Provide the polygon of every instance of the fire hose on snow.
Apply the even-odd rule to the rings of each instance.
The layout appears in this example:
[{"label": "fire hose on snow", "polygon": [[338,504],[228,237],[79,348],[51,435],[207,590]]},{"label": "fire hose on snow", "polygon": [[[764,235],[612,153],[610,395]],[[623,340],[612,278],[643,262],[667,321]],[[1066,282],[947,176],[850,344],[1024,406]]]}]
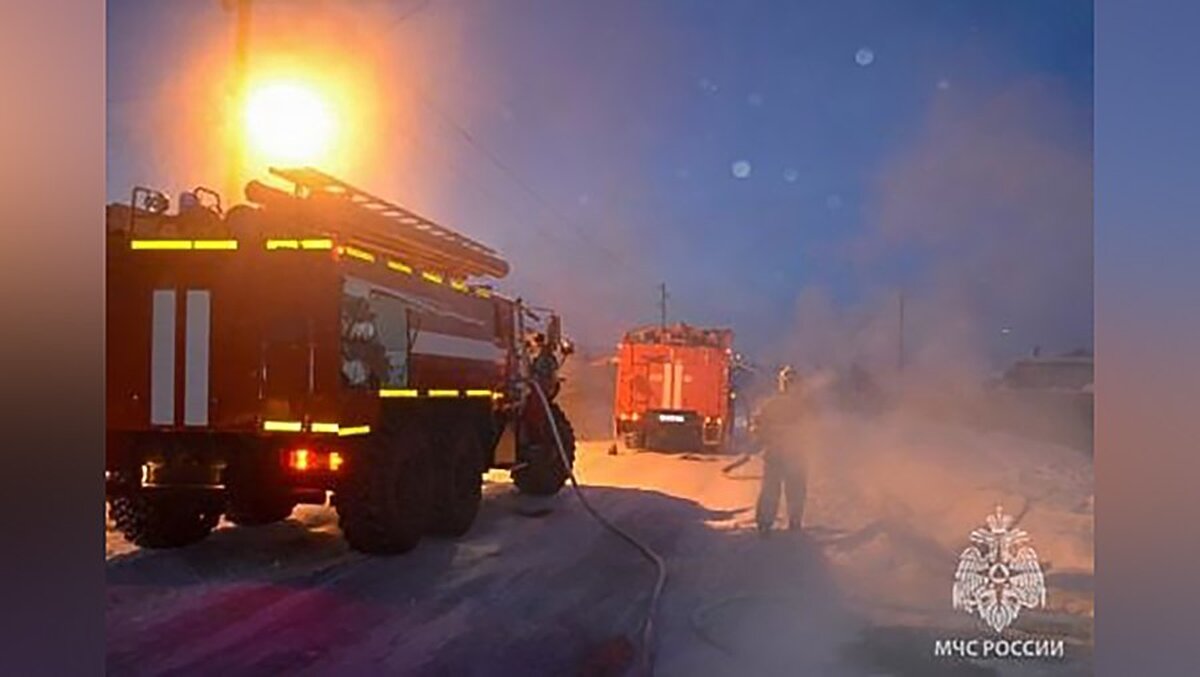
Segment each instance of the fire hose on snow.
[{"label": "fire hose on snow", "polygon": [[731,472],[746,464],[757,455],[761,454],[761,452],[751,452],[742,454],[739,458],[721,468],[721,472],[726,479],[735,480],[758,480],[762,478],[762,475],[735,475]]},{"label": "fire hose on snow", "polygon": [[575,494],[584,508],[598,523],[633,547],[656,568],[657,574],[640,632],[639,663],[642,673],[648,675],[653,673],[653,658],[654,622],[660,598],[666,583],[667,573],[665,561],[657,552],[628,532],[617,526],[592,506],[579,484],[574,474],[571,461],[567,454],[547,397],[540,384],[532,379],[528,381],[536,392],[544,410],[561,460],[567,470],[568,477]]}]

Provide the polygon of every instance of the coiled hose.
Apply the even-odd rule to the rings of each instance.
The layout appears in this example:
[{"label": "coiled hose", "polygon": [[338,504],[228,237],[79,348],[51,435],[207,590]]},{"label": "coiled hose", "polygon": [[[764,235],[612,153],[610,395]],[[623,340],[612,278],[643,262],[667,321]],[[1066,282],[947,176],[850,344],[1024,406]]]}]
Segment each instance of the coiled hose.
[{"label": "coiled hose", "polygon": [[575,494],[587,512],[605,528],[632,546],[646,559],[656,567],[657,575],[640,632],[639,664],[642,674],[653,675],[653,661],[654,622],[661,596],[667,580],[667,571],[665,561],[657,552],[628,532],[617,526],[592,506],[576,479],[548,400],[541,386],[534,380],[529,380],[543,407],[561,459],[568,473],[568,477]]}]

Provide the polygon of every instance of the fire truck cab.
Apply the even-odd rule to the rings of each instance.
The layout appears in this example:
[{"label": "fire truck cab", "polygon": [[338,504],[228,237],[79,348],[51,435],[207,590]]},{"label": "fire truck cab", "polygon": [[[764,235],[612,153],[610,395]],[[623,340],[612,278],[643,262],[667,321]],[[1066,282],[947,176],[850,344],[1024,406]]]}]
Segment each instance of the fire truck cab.
[{"label": "fire truck cab", "polygon": [[373,554],[411,550],[425,533],[458,536],[468,531],[480,506],[482,475],[490,467],[510,468],[518,490],[539,495],[557,492],[569,474],[549,426],[558,427],[569,464],[575,448],[570,424],[555,403],[547,409],[530,391],[531,334],[553,350],[565,345],[557,317],[496,293],[482,279],[506,276],[509,265],[488,247],[314,169],[270,170],[290,191],[251,181],[245,192],[250,204],[223,211],[218,196],[201,188],[183,195],[177,213],[169,213],[164,194],[136,187],[129,204],[109,205],[106,256],[107,497],[112,518],[130,541],[149,548],[177,546],[201,540],[223,515],[238,524],[263,524],[286,518],[297,503],[332,500],[350,546]]},{"label": "fire truck cab", "polygon": [[731,388],[731,372],[733,332],[727,329],[702,329],[683,324],[666,326],[648,326],[627,332],[618,346],[614,414],[614,431],[629,449],[724,451],[729,446],[733,424],[732,412],[735,395]]}]

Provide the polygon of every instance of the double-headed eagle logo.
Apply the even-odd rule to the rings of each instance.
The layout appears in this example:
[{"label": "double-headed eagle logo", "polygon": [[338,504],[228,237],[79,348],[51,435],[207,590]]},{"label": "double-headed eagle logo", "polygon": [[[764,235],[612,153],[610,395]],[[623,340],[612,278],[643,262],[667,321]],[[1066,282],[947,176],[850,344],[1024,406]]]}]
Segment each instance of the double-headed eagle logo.
[{"label": "double-headed eagle logo", "polygon": [[1034,608],[1045,605],[1045,582],[1036,552],[1029,544],[1030,536],[1023,530],[1013,527],[1013,518],[1005,514],[1001,506],[997,506],[994,513],[986,518],[987,529],[979,528],[972,531],[970,539],[975,545],[967,547],[960,556],[952,592],[952,607],[980,616],[985,623],[998,633],[1014,621],[1022,608]]}]

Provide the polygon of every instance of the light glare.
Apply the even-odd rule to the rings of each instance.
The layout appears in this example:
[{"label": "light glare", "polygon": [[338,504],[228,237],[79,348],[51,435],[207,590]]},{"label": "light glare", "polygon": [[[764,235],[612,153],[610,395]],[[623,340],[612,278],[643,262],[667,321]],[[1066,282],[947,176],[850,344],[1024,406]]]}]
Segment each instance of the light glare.
[{"label": "light glare", "polygon": [[264,85],[253,90],[247,98],[245,111],[247,140],[252,151],[268,163],[282,163],[322,165],[330,151],[337,129],[335,116],[327,103],[313,88],[297,82],[278,82]]}]

